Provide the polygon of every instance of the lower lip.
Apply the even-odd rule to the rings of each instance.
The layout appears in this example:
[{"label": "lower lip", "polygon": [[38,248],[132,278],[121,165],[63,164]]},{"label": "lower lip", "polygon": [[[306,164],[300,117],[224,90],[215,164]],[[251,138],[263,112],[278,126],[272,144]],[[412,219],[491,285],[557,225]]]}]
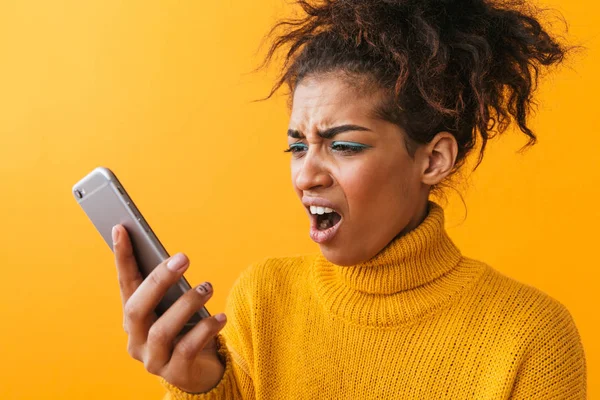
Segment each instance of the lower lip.
[{"label": "lower lip", "polygon": [[342,224],[343,218],[335,225],[325,230],[321,230],[317,229],[317,220],[316,216],[311,216],[310,236],[313,241],[317,243],[322,244],[327,242],[333,239],[339,229],[340,225]]}]

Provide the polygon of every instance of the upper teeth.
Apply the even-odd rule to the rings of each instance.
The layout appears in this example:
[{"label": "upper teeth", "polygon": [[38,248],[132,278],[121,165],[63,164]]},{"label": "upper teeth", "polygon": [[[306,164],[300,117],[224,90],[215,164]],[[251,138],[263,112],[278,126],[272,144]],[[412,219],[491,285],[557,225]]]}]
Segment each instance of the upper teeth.
[{"label": "upper teeth", "polygon": [[334,210],[330,208],[326,207],[324,207],[310,206],[310,210],[311,214],[321,214],[334,212]]}]

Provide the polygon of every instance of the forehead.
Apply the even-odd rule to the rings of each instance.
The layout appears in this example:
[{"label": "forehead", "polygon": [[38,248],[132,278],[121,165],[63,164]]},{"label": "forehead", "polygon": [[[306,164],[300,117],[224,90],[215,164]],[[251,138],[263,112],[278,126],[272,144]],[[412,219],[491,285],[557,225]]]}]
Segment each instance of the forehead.
[{"label": "forehead", "polygon": [[298,84],[294,92],[290,120],[292,126],[332,125],[343,120],[368,120],[373,118],[371,114],[378,99],[374,93],[369,93],[354,86],[345,83],[343,79],[334,77],[322,77],[318,79],[305,78]]}]

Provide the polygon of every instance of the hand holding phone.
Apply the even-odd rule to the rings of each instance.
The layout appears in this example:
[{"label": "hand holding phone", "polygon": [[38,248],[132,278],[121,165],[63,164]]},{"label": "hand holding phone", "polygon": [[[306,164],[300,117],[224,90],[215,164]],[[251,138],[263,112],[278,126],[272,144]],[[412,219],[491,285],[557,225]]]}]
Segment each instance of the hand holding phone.
[{"label": "hand holding phone", "polygon": [[154,269],[146,279],[143,278],[137,265],[127,231],[120,224],[114,227],[114,250],[123,307],[124,328],[128,335],[128,352],[135,359],[144,363],[145,367],[150,373],[161,376],[170,383],[189,393],[203,393],[215,387],[223,376],[225,367],[220,361],[217,351],[216,336],[226,323],[223,314],[203,319],[184,335],[178,335],[192,315],[206,303],[213,293],[212,286],[206,282],[186,292],[159,317],[153,310],[170,287],[178,281],[189,266],[189,259],[182,253],[178,253],[164,261]]},{"label": "hand holding phone", "polygon": [[[144,278],[148,276],[158,264],[169,258],[169,255],[121,183],[113,172],[107,168],[97,167],[73,186],[72,191],[75,198],[111,250],[113,249],[111,234],[113,226],[119,224],[125,227],[129,236],[134,254],[139,270]],[[167,292],[157,305],[155,311],[158,316],[162,315],[176,300],[191,288],[186,279],[182,276]],[[198,321],[211,316],[206,307],[202,307],[190,319],[186,324],[185,330],[190,330]]]},{"label": "hand holding phone", "polygon": [[212,287],[208,282],[192,289],[183,274],[190,264],[188,258],[180,252],[171,258],[114,173],[107,168],[97,167],[73,186],[72,191],[75,198],[110,248],[114,253],[121,291],[125,330],[128,334],[128,352],[134,358],[142,362],[150,373],[161,376],[170,383],[190,393],[205,392],[217,385],[224,372],[224,368],[218,356],[216,336],[226,322],[224,313],[212,317],[204,305],[212,294]]}]

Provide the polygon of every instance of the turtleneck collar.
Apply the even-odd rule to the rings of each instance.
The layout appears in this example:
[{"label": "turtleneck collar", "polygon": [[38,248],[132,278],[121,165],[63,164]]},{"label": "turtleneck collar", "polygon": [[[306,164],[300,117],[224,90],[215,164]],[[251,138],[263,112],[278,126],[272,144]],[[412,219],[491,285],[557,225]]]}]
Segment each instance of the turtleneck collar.
[{"label": "turtleneck collar", "polygon": [[398,235],[376,255],[367,261],[351,266],[341,266],[331,263],[320,252],[315,258],[311,266],[312,278],[317,293],[325,307],[331,312],[357,324],[381,326],[396,325],[428,312],[447,302],[481,271],[481,267],[466,261],[447,233],[444,224],[445,220],[444,211],[441,206],[430,200],[428,204],[428,214],[417,227],[403,235]]},{"label": "turtleneck collar", "polygon": [[[444,209],[435,202],[429,201],[429,211],[426,217],[416,228],[401,236],[397,236],[383,249],[371,259],[353,266],[338,266],[339,279],[352,288],[366,293],[377,294],[392,294],[400,291],[409,290],[422,285],[448,272],[457,264],[461,257],[461,253],[449,238],[444,229]],[[321,253],[321,262],[326,261]]]}]

